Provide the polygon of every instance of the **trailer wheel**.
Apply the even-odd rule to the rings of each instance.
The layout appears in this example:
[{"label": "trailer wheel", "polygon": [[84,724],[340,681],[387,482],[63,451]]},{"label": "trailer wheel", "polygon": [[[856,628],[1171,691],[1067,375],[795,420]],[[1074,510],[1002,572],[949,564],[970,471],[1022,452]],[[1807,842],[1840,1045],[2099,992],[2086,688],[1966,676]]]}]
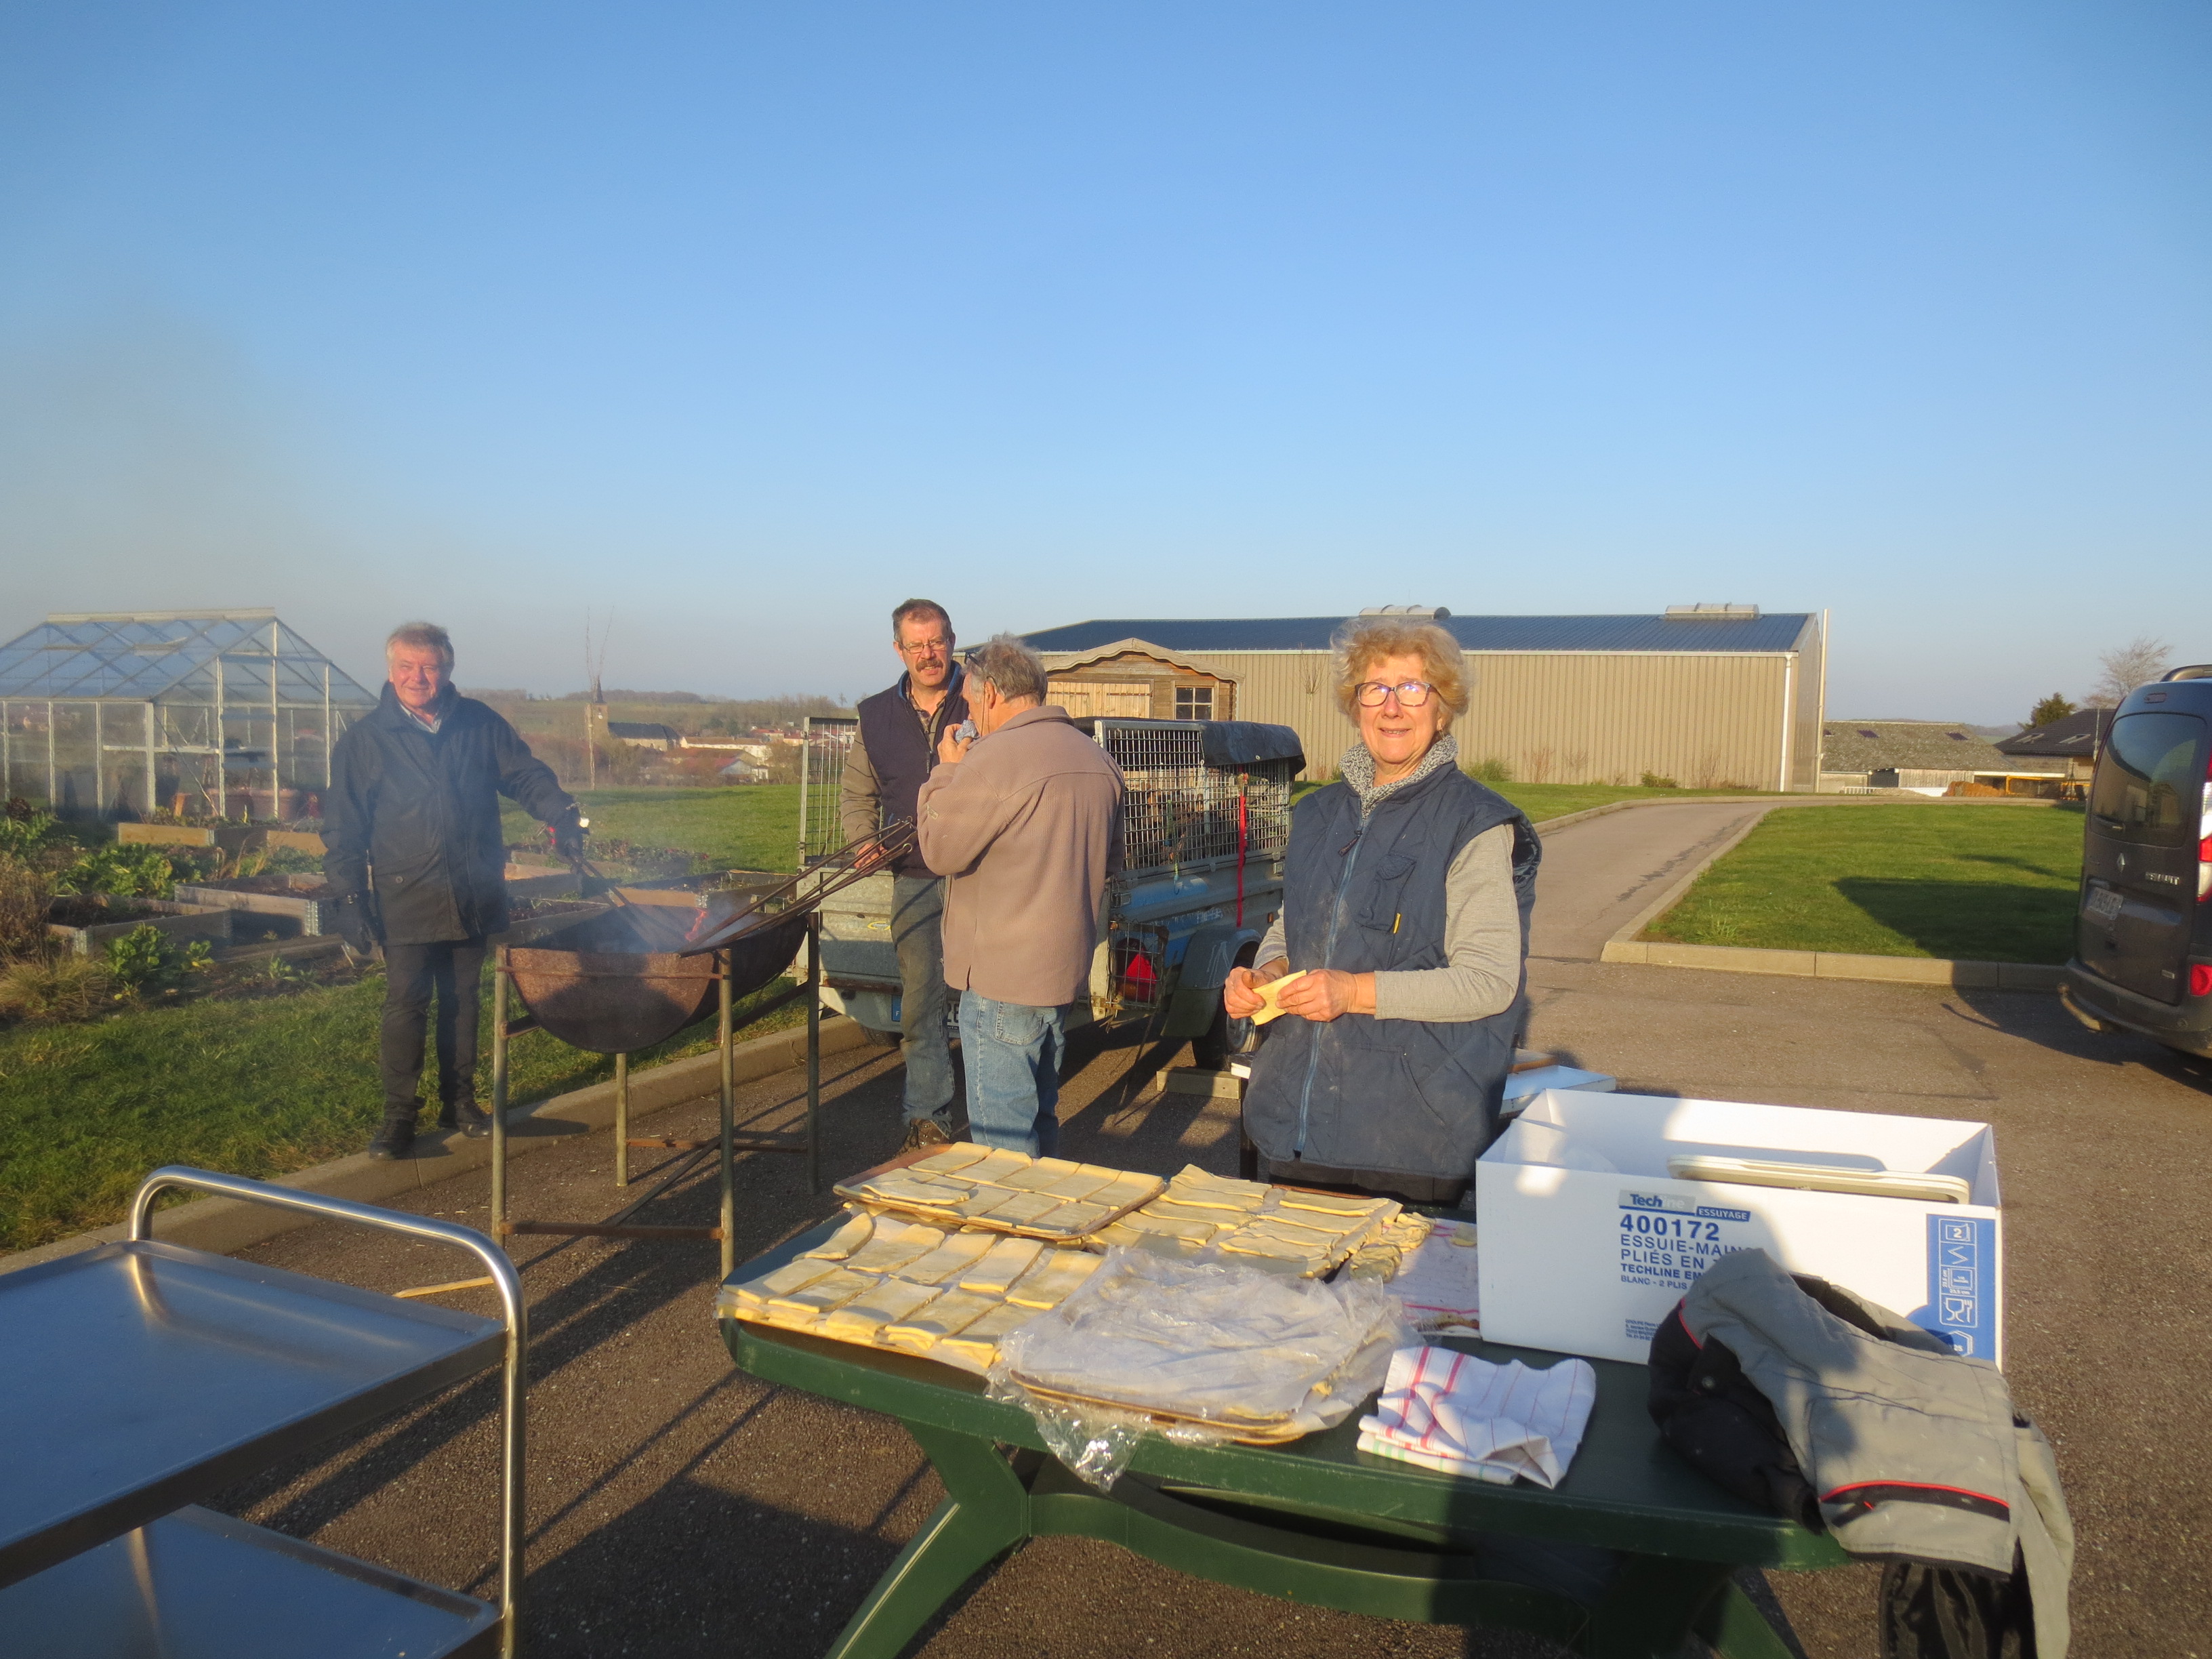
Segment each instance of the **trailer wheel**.
[{"label": "trailer wheel", "polygon": [[[1192,1039],[1194,1061],[1199,1068],[1218,1071],[1224,1068],[1231,1054],[1243,1053],[1249,1045],[1255,1029],[1249,1018],[1231,1019],[1227,1013],[1225,1001],[1215,1010],[1214,1019],[1206,1032]],[[1250,968],[1256,952],[1256,944],[1248,944],[1238,953],[1234,966]]]}]

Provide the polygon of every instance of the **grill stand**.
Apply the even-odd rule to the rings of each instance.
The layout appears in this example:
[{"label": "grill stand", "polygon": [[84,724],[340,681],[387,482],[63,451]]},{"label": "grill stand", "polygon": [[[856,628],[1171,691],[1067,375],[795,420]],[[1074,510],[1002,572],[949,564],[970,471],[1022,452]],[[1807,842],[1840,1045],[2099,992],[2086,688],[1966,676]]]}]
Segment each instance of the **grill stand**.
[{"label": "grill stand", "polygon": [[[615,1186],[629,1186],[630,1147],[661,1147],[690,1155],[670,1160],[674,1172],[604,1222],[572,1222],[511,1218],[507,1175],[509,1048],[514,1037],[543,1027],[531,1013],[511,1019],[512,978],[506,946],[497,951],[495,977],[492,1043],[492,1233],[504,1244],[518,1235],[719,1241],[723,1275],[735,1267],[734,1159],[738,1151],[793,1153],[804,1155],[810,1193],[820,1190],[820,914],[811,908],[806,917],[805,974],[801,982],[762,1006],[739,1022],[734,1017],[731,955],[727,950],[714,951],[720,1076],[718,1134],[711,1141],[629,1136],[629,1055],[616,1054]],[[738,1134],[734,1124],[734,1035],[803,996],[807,1008],[805,1117],[804,1133]],[[684,1227],[631,1224],[628,1218],[695,1166],[696,1153],[717,1152],[720,1196],[717,1226]]]}]

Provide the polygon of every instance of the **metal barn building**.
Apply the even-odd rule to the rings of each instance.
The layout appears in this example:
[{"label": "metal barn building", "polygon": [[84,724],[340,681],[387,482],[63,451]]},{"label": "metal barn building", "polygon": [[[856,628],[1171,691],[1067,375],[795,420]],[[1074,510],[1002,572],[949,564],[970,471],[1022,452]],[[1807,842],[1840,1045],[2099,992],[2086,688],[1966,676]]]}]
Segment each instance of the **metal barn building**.
[{"label": "metal barn building", "polygon": [[[1761,614],[1754,606],[1675,606],[1662,615],[1474,617],[1413,607],[1389,607],[1390,613],[1432,617],[1458,639],[1474,685],[1469,713],[1455,725],[1464,766],[1496,759],[1519,781],[1635,783],[1649,772],[1687,787],[1812,791],[1818,786],[1825,688],[1825,613]],[[1330,638],[1342,617],[1253,619],[1112,619],[1085,622],[1025,635],[1050,670],[1053,700],[1077,714],[1252,720],[1288,725],[1303,738],[1309,778],[1329,778],[1356,732],[1336,704]]]},{"label": "metal barn building", "polygon": [[377,700],[267,610],[49,615],[44,623],[0,647],[0,793],[43,802],[70,816],[137,814],[180,803],[190,815],[292,818],[301,815],[302,796],[328,786],[331,746],[349,721],[373,710]]}]

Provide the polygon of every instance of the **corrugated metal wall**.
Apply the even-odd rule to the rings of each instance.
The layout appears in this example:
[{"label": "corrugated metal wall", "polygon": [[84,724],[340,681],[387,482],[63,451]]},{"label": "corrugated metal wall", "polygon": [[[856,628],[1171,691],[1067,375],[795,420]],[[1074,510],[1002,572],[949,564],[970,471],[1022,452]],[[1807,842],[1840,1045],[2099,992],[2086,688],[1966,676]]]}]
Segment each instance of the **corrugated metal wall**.
[{"label": "corrugated metal wall", "polygon": [[[1798,653],[1468,653],[1476,683],[1470,713],[1456,724],[1464,764],[1496,757],[1522,781],[1636,783],[1647,770],[1690,787],[1734,785],[1769,791],[1779,782],[1787,719],[1791,787],[1810,789],[1817,766],[1820,671],[1818,629],[1808,625]],[[1181,653],[1184,661],[1238,682],[1238,717],[1291,726],[1298,732],[1307,754],[1307,777],[1328,778],[1356,732],[1335,705],[1332,662],[1326,653]]]}]

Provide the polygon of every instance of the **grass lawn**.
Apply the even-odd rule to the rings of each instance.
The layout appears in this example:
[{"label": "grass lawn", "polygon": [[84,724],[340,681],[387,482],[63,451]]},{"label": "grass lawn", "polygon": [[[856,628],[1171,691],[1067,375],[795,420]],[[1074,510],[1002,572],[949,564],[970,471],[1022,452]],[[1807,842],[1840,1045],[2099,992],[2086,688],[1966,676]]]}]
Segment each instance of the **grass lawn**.
[{"label": "grass lawn", "polygon": [[[734,787],[612,788],[577,793],[595,836],[685,850],[707,860],[707,867],[786,871],[797,868],[799,786],[767,784]],[[507,843],[544,843],[543,828],[510,803],[504,803],[503,828]]]},{"label": "grass lawn", "polygon": [[[252,1000],[205,1000],[125,1013],[88,1024],[15,1028],[0,1033],[0,1249],[18,1249],[120,1219],[140,1179],[155,1165],[179,1163],[257,1177],[277,1176],[364,1147],[381,1114],[375,1037],[385,981],[378,976]],[[569,1048],[543,1034],[525,1034],[513,1047],[511,1097],[525,1104],[611,1077],[612,1060]],[[712,1048],[711,1019],[636,1057],[641,1066]],[[487,975],[478,1098],[489,1103],[489,987]],[[804,1007],[794,1004],[743,1033],[740,1041],[803,1020]],[[779,981],[750,1000],[765,1000],[786,985]]]},{"label": "grass lawn", "polygon": [[1685,899],[1645,931],[1645,939],[1692,944],[2038,963],[2062,963],[2071,951],[2084,821],[2080,812],[2056,808],[1899,805],[1790,810],[1771,812],[1743,842],[1701,878]]}]

